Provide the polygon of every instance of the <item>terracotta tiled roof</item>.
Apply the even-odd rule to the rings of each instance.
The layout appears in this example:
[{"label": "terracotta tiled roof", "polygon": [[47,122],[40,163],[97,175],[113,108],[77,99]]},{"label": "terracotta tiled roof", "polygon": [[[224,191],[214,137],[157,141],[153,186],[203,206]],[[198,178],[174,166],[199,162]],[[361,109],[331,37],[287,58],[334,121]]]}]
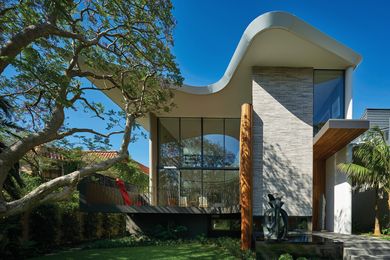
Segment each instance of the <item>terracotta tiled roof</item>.
[{"label": "terracotta tiled roof", "polygon": [[136,161],[133,162],[137,163],[140,169],[144,174],[149,175],[149,168],[146,166]]},{"label": "terracotta tiled roof", "polygon": [[[100,151],[98,150],[94,151],[90,150],[92,151],[85,151],[85,153],[96,156],[97,157],[100,159],[110,159],[115,157],[119,155],[119,152],[115,151],[106,151],[104,150]],[[144,174],[149,175],[149,168],[146,166],[136,161],[132,160],[134,162],[138,165],[140,169]]]},{"label": "terracotta tiled roof", "polygon": [[99,158],[100,159],[110,159],[114,158],[119,155],[119,152],[115,151],[96,150],[90,150],[88,151],[84,151],[84,153],[89,155],[93,155]]},{"label": "terracotta tiled roof", "polygon": [[[114,158],[119,155],[118,151],[97,150],[90,150],[86,151],[83,151],[85,157],[89,159],[103,159],[105,160]],[[50,159],[57,160],[66,160],[65,156],[62,154],[54,152],[45,151],[42,155]],[[133,160],[139,167],[142,172],[147,175],[149,175],[149,168],[146,166],[138,162]]]}]

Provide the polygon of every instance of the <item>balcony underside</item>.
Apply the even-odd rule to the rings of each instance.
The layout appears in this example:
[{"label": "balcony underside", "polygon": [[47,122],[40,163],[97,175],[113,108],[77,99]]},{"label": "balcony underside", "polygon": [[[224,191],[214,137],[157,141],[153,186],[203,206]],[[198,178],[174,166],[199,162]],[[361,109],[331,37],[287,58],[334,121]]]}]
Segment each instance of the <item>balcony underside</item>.
[{"label": "balcony underside", "polygon": [[365,120],[334,119],[330,119],[321,129],[314,138],[313,145],[313,154],[314,160],[325,160],[340,150],[347,145],[356,138],[366,131],[369,127],[369,121]]}]

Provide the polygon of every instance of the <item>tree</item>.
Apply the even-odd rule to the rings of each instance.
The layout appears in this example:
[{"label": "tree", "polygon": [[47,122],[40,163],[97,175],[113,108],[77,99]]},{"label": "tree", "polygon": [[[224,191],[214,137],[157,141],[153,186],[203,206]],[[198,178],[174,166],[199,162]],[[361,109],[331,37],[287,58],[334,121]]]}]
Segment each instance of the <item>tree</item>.
[{"label": "tree", "polygon": [[[19,173],[19,164],[15,163],[13,167],[9,170],[8,175],[4,182],[3,189],[11,199],[16,199],[20,198],[19,188],[21,188],[25,185]],[[23,130],[14,123],[10,121],[11,113],[12,108],[6,99],[0,98],[0,129],[5,132],[11,135],[13,130]],[[0,154],[6,147],[6,146],[0,137]]]},{"label": "tree", "polygon": [[378,204],[379,196],[381,192],[387,192],[390,196],[390,147],[386,144],[384,133],[378,128],[373,128],[364,135],[363,139],[363,143],[359,144],[354,148],[353,157],[353,163],[342,163],[338,165],[339,170],[347,174],[353,184],[359,188],[366,190],[367,189],[373,189],[375,193],[375,220],[374,235],[380,235],[379,209]]},{"label": "tree", "polygon": [[[171,1],[161,0],[137,0],[133,1],[119,0],[74,1],[70,0],[37,0],[14,1],[0,2],[0,26],[3,30],[0,39],[1,48],[0,53],[0,99],[7,100],[14,109],[13,119],[29,131],[11,133],[16,137],[0,154],[0,189],[3,193],[4,183],[12,166],[30,151],[43,144],[55,142],[79,133],[95,134],[95,141],[107,143],[110,136],[123,133],[122,143],[117,157],[90,165],[68,174],[44,183],[20,199],[8,201],[0,195],[0,216],[14,215],[46,201],[63,199],[70,195],[75,188],[79,180],[95,172],[104,170],[128,157],[128,146],[131,140],[131,135],[136,119],[154,111],[171,109],[172,93],[169,87],[173,85],[179,86],[182,81],[173,56],[170,51],[173,42],[171,35],[175,24],[171,14],[172,6]],[[124,109],[120,114],[125,122],[123,129],[116,131],[112,125],[108,125],[109,133],[102,133],[86,128],[69,128],[65,121],[66,110],[82,106],[86,112],[102,119],[106,116],[112,119],[112,112],[106,114],[103,106],[90,100],[88,93],[93,91],[116,92]],[[99,82],[106,87],[85,86],[85,79],[95,83]],[[7,136],[6,131],[1,131],[1,136]]]}]

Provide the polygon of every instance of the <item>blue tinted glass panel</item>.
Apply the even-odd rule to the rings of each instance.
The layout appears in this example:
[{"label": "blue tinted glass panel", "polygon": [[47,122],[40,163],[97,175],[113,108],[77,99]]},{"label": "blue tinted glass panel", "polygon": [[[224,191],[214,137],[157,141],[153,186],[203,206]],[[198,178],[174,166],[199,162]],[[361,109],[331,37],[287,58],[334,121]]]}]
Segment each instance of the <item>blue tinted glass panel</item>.
[{"label": "blue tinted glass panel", "polygon": [[314,70],[314,108],[313,112],[314,116],[313,121],[313,126],[314,134],[316,134],[329,119],[344,118],[344,71],[340,70]]}]

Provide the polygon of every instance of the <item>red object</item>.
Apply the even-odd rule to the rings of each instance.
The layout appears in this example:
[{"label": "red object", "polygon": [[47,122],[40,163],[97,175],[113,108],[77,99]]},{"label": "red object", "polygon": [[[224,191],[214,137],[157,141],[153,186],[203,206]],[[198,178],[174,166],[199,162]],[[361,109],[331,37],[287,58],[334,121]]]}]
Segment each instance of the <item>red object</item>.
[{"label": "red object", "polygon": [[126,190],[125,184],[123,180],[118,178],[116,179],[116,183],[121,193],[124,203],[129,206],[132,205],[131,199],[130,198]]}]

